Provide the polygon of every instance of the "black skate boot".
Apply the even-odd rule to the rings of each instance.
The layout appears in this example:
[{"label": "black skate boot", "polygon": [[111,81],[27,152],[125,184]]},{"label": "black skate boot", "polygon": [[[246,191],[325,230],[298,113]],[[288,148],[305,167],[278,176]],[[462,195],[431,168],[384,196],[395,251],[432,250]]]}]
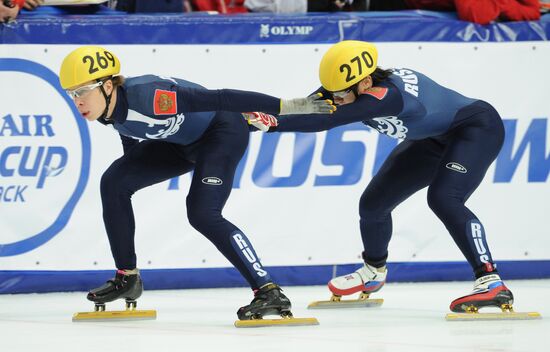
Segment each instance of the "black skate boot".
[{"label": "black skate boot", "polygon": [[136,299],[140,297],[143,291],[143,284],[138,271],[136,269],[136,273],[129,273],[123,270],[117,270],[115,278],[109,280],[99,288],[93,289],[87,294],[87,299],[95,303],[95,311],[105,311],[105,303],[113,301],[122,298],[126,300],[126,305],[127,309],[135,309],[137,304]]},{"label": "black skate boot", "polygon": [[292,317],[290,300],[283,294],[281,289],[277,284],[270,283],[263,286],[255,292],[255,297],[249,305],[240,308],[237,312],[238,318],[241,320],[246,320],[261,319],[266,315],[279,315],[286,318],[290,318]]}]

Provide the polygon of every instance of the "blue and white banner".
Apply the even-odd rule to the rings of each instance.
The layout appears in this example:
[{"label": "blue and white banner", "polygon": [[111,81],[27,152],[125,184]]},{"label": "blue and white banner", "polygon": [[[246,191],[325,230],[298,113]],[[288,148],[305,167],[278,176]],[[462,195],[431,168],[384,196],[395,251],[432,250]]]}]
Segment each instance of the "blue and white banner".
[{"label": "blue and white banner", "polygon": [[543,16],[539,22],[499,22],[485,26],[458,20],[452,14],[427,11],[402,11],[380,12],[283,15],[253,14],[226,16],[213,16],[204,13],[150,15],[121,15],[117,12],[100,11],[101,15],[74,15],[75,9],[71,9],[65,16],[45,15],[27,13],[19,18],[18,22],[0,29],[0,43],[13,44],[39,43],[44,44],[143,44],[158,45],[181,44],[254,44],[258,45],[281,44],[332,43],[346,39],[364,40],[378,42],[497,42],[546,41],[550,35],[550,15]]},{"label": "blue and white banner", "polygon": [[[0,292],[18,292],[17,284],[1,280],[7,272],[24,272],[33,277],[43,271],[77,272],[115,269],[102,221],[99,184],[102,173],[122,152],[119,137],[113,130],[97,123],[87,123],[78,113],[57,82],[57,72],[63,57],[78,45],[73,44],[4,44],[0,46],[0,180]],[[549,276],[550,246],[548,211],[550,159],[550,135],[548,121],[550,114],[550,72],[547,68],[550,46],[546,40],[502,43],[379,42],[379,66],[414,68],[469,97],[484,99],[494,105],[504,119],[506,134],[504,146],[479,188],[466,205],[483,221],[494,259],[498,262],[530,262],[545,268],[538,276]],[[358,203],[362,191],[397,142],[358,123],[322,133],[253,134],[249,148],[239,167],[224,215],[243,230],[266,267],[311,268],[360,262],[362,247],[359,230]],[[124,76],[152,74],[182,78],[213,88],[230,88],[252,90],[283,97],[306,96],[318,87],[318,65],[321,57],[330,44],[303,43],[270,45],[233,44],[217,45],[104,45],[119,56]],[[137,192],[132,198],[136,220],[136,244],[139,268],[146,269],[220,270],[230,265],[212,245],[189,225],[186,217],[185,200],[191,176],[185,175]],[[390,262],[439,266],[465,261],[445,228],[428,208],[424,189],[395,209],[393,238],[390,247]],[[326,280],[302,277],[289,269],[278,275],[295,275],[288,283],[303,284]],[[426,274],[425,279],[446,279]],[[40,290],[53,290],[45,282]],[[417,279],[412,273],[402,279]],[[225,283],[219,274],[219,285]],[[103,35],[97,42],[107,41]]]}]

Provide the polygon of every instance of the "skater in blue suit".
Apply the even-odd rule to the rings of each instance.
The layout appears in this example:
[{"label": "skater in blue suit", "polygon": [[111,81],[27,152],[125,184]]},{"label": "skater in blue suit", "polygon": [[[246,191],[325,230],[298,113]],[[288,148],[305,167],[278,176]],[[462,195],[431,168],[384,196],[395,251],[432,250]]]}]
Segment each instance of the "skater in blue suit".
[{"label": "skater in blue suit", "polygon": [[247,236],[236,226],[222,216],[222,211],[231,191],[235,170],[247,147],[249,135],[249,127],[241,112],[257,110],[278,114],[305,113],[330,113],[334,108],[331,102],[313,97],[285,100],[258,93],[233,90],[208,90],[197,84],[179,79],[146,75],[126,79],[120,75],[120,62],[112,52],[101,47],[85,46],[72,51],[64,60],[60,70],[61,85],[73,99],[78,110],[85,119],[113,127],[120,134],[125,154],[113,162],[103,175],[101,181],[101,194],[103,209],[103,219],[117,270],[115,278],[100,287],[89,292],[88,299],[96,303],[97,309],[105,309],[105,303],[118,299],[125,299],[133,305],[142,292],[142,282],[139,274],[134,244],[135,225],[131,197],[138,190],[189,172],[194,171],[187,201],[187,215],[191,225],[213,243],[217,248],[239,271],[248,282],[255,293],[254,302],[238,310],[238,317],[243,320],[261,317],[265,314],[290,314],[290,301],[281,292],[259,260]]},{"label": "skater in blue suit", "polygon": [[498,154],[504,139],[503,123],[497,111],[487,102],[466,97],[435,82],[419,72],[405,68],[386,70],[377,67],[377,50],[373,44],[359,41],[343,41],[330,48],[321,61],[319,73],[322,86],[317,92],[338,104],[338,111],[330,115],[275,117],[257,113],[254,121],[261,122],[271,131],[316,132],[355,122],[361,122],[391,137],[404,140],[392,152],[362,194],[359,205],[360,227],[364,249],[363,253],[364,265],[354,273],[335,278],[327,284],[334,295],[339,296],[360,292],[371,293],[381,289],[386,279],[388,248],[392,233],[392,210],[420,189],[428,187],[428,205],[445,226],[471,266],[476,279],[473,293],[455,300],[450,305],[451,310],[457,312],[471,311],[481,307],[511,305],[514,297],[501,280],[491,255],[482,223],[465,203],[481,182],[488,168]]}]

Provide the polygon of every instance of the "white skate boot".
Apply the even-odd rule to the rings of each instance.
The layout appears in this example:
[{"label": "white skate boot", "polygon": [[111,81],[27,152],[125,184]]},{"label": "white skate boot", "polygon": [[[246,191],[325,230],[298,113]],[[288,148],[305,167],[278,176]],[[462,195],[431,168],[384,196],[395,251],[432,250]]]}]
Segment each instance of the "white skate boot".
[{"label": "white skate boot", "polygon": [[[311,309],[322,308],[365,307],[377,307],[383,304],[383,299],[368,299],[371,293],[379,291],[385,283],[387,272],[386,267],[380,268],[376,268],[365,263],[363,266],[353,273],[337,277],[333,279],[328,283],[328,287],[333,295],[329,301],[319,301],[313,302],[307,307]],[[342,296],[350,295],[359,292],[361,292],[358,298],[353,300],[341,300]]]}]

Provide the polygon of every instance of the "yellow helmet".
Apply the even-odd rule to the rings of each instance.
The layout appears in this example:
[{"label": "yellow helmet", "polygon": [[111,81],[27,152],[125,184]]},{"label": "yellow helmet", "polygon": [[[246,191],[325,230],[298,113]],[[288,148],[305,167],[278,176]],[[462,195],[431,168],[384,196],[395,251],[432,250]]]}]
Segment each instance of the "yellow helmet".
[{"label": "yellow helmet", "polygon": [[357,83],[374,72],[377,66],[377,61],[378,55],[376,47],[371,43],[360,41],[346,40],[348,41],[342,41],[332,46],[324,55],[320,63],[319,71],[319,75],[322,86],[327,90],[332,92],[339,91],[346,89]]},{"label": "yellow helmet", "polygon": [[80,85],[87,82],[106,77],[116,75],[120,72],[120,63],[117,57],[109,51],[103,48],[95,46],[83,46],[76,49],[66,56],[62,63],[60,70],[60,82],[63,89],[66,89]]}]

